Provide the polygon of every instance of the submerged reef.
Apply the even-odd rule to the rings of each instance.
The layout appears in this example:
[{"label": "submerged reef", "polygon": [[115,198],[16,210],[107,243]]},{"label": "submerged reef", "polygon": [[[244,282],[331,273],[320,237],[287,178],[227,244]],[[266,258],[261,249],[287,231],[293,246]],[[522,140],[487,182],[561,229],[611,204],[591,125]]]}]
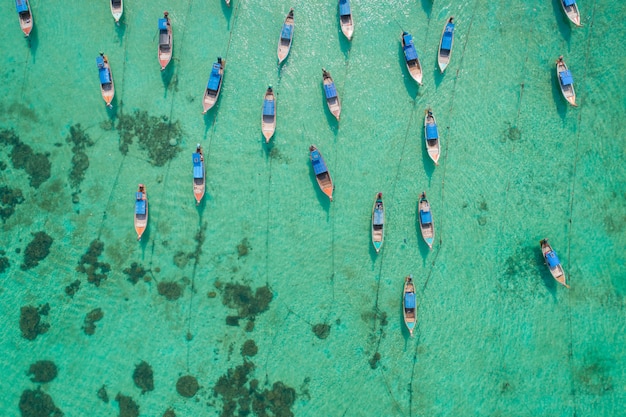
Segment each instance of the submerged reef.
[{"label": "submerged reef", "polygon": [[109,401],[109,397],[106,389],[106,385],[103,385],[99,390],[98,388],[97,394],[98,398],[102,400],[104,403],[108,403]]},{"label": "submerged reef", "polygon": [[11,161],[15,169],[24,169],[30,178],[30,184],[33,188],[37,188],[44,182],[50,178],[51,174],[51,164],[48,158],[48,154],[35,153],[29,145],[24,144],[12,130],[2,130],[0,133],[0,143],[12,146],[12,150],[10,154]]},{"label": "submerged reef", "polygon": [[47,360],[40,360],[30,366],[28,373],[30,375],[34,375],[31,379],[32,382],[41,383],[46,383],[51,381],[57,376],[58,372],[57,367],[54,362]]},{"label": "submerged reef", "polygon": [[127,280],[134,285],[140,280],[146,280],[146,278],[148,271],[144,269],[142,265],[141,265],[136,262],[132,262],[130,267],[124,269],[122,272],[128,276]]},{"label": "submerged reef", "polygon": [[325,339],[329,336],[330,332],[330,325],[325,323],[322,323],[312,326],[312,329],[315,335],[320,339]]},{"label": "submerged reef", "polygon": [[176,389],[179,394],[184,397],[190,398],[195,395],[199,388],[198,382],[196,378],[190,375],[186,375],[179,378],[176,384]]},{"label": "submerged reef", "polygon": [[136,386],[142,390],[142,394],[146,392],[155,390],[154,389],[153,369],[147,362],[143,361],[136,366],[133,375],[133,380]]},{"label": "submerged reef", "polygon": [[237,246],[238,258],[240,258],[249,254],[250,250],[252,249],[250,244],[247,238],[244,238]]},{"label": "submerged reef", "polygon": [[162,417],[176,417],[175,411],[170,408],[168,408],[164,413]]},{"label": "submerged reef", "polygon": [[20,320],[19,325],[23,337],[29,340],[34,340],[38,335],[46,333],[50,326],[48,323],[41,323],[41,315],[47,315],[49,308],[47,304],[38,309],[32,306],[22,306],[20,312]]},{"label": "submerged reef", "polygon": [[139,417],[139,407],[134,401],[131,397],[118,393],[114,399],[119,403],[120,411],[119,417]]},{"label": "submerged reef", "polygon": [[171,123],[166,116],[157,117],[149,115],[146,111],[142,111],[136,110],[133,114],[121,114],[117,127],[121,137],[119,150],[125,156],[136,138],[141,149],[147,151],[151,163],[156,166],[163,166],[169,161],[174,158],[181,149],[176,145],[182,141],[183,137],[181,125],[178,121]]},{"label": "submerged reef", "polygon": [[52,397],[39,388],[36,390],[24,390],[20,398],[19,407],[22,417],[61,417],[65,414],[54,404]]},{"label": "submerged reef", "polygon": [[244,343],[241,350],[242,355],[250,357],[255,356],[258,352],[258,348],[254,340],[250,339],[245,342]]},{"label": "submerged reef", "polygon": [[[273,297],[272,293],[268,286],[258,287],[253,296],[252,289],[248,286],[237,284],[229,283],[224,286],[224,290],[222,300],[222,304],[231,308],[237,309],[238,316],[227,316],[227,324],[232,325],[237,325],[239,319],[246,318],[252,322],[257,315],[265,311],[269,308],[269,304]],[[221,286],[221,284],[216,283],[216,286]]]},{"label": "submerged reef", "polygon": [[[0,274],[4,272],[5,270],[9,268],[10,264],[9,262],[9,258],[4,256],[0,256]],[[4,251],[0,251],[0,255],[4,255],[5,253]]]},{"label": "submerged reef", "polygon": [[76,268],[76,271],[87,274],[88,278],[88,281],[98,287],[102,281],[108,278],[107,274],[111,269],[110,264],[97,261],[104,249],[104,243],[97,239],[95,239],[90,245],[86,253],[82,255],[79,264]]},{"label": "submerged reef", "polygon": [[378,352],[376,352],[369,361],[369,366],[370,364],[371,369],[376,369],[378,366],[381,358],[381,354]]},{"label": "submerged reef", "polygon": [[36,232],[33,239],[27,246],[24,253],[24,263],[19,267],[23,270],[27,270],[35,267],[44,259],[48,256],[53,240],[54,239],[44,232]]},{"label": "submerged reef", "polygon": [[[84,179],[85,173],[89,166],[89,158],[85,151],[85,148],[93,146],[94,142],[89,137],[81,127],[80,123],[70,127],[70,133],[66,138],[66,142],[72,145],[72,151],[73,155],[72,160],[72,168],[69,174],[69,183],[72,188],[78,189]],[[75,198],[74,202],[77,202]]]},{"label": "submerged reef", "polygon": [[65,287],[65,293],[71,297],[73,297],[79,289],[81,284],[80,280],[75,280],[69,285]]},{"label": "submerged reef", "polygon": [[12,189],[4,185],[0,187],[0,217],[4,222],[14,214],[16,205],[24,203],[24,198],[21,189]]},{"label": "submerged reef", "polygon": [[167,300],[172,301],[176,300],[182,296],[182,289],[181,285],[175,282],[165,282],[163,281],[158,283],[157,288],[160,295],[164,296]]},{"label": "submerged reef", "polygon": [[86,335],[94,335],[96,327],[95,323],[99,321],[104,317],[104,313],[102,312],[101,308],[95,308],[88,313],[85,317],[83,326],[83,330]]}]

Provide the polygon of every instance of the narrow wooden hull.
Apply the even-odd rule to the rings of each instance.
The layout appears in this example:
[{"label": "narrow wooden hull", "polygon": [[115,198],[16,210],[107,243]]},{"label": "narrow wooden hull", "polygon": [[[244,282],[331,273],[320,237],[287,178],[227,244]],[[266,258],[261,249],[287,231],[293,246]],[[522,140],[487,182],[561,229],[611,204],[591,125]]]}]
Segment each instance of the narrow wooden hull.
[{"label": "narrow wooden hull", "polygon": [[[134,221],[134,225],[137,235],[137,240],[139,241],[144,233],[147,227],[148,221],[148,204],[147,193],[144,187],[143,194],[143,201],[145,201],[145,213],[140,213],[142,214],[137,213],[137,209],[135,209]],[[141,192],[141,187],[140,187],[138,192]]]},{"label": "narrow wooden hull", "polygon": [[443,74],[448,65],[450,61],[452,51],[453,47],[454,39],[453,33],[451,42],[450,49],[446,49],[442,48],[444,37],[448,23],[452,23],[449,19],[445,26],[441,35],[438,53],[438,65],[442,74]]},{"label": "narrow wooden hull", "polygon": [[[333,201],[333,197],[334,185],[329,170],[326,168],[325,172],[317,173],[316,171],[316,180],[320,189],[324,194],[328,196],[331,202]],[[314,158],[313,154],[316,150],[319,154],[321,162],[326,166],[325,162],[321,154],[317,148],[313,145],[311,145],[310,150],[310,158],[313,166],[314,164]],[[315,172],[315,165],[314,170]]]},{"label": "narrow wooden hull", "polygon": [[553,249],[546,238],[540,241],[540,244],[544,260],[549,269],[551,274],[556,281],[567,288],[570,286],[566,282],[566,277],[563,269],[561,263],[553,267],[550,266],[548,259],[549,253],[554,253]]},{"label": "narrow wooden hull", "polygon": [[115,3],[111,0],[110,3],[110,7],[112,15],[116,23],[120,23],[119,22],[123,13],[123,0],[119,0],[119,4],[113,4]]},{"label": "narrow wooden hull", "polygon": [[345,37],[350,41],[352,38],[354,30],[353,20],[351,15],[347,15],[349,16],[341,16],[340,19],[340,24],[341,30]]},{"label": "narrow wooden hull", "polygon": [[165,69],[170,62],[172,57],[173,45],[173,34],[171,25],[168,20],[167,29],[167,35],[168,41],[166,44],[162,44],[159,40],[158,53],[158,58],[160,66],[161,66],[161,70],[165,70]]},{"label": "narrow wooden hull", "polygon": [[[423,73],[421,63],[416,52],[415,59],[407,59],[406,52],[404,57],[407,69],[412,78],[420,85],[422,85]],[[403,48],[403,53],[407,45],[404,36],[405,34],[410,35],[404,31],[401,37],[401,41]]]},{"label": "narrow wooden hull", "polygon": [[440,141],[438,136],[436,139],[429,139],[427,134],[427,130],[429,125],[436,125],[436,121],[434,116],[431,111],[427,111],[424,122],[424,135],[426,148],[430,157],[437,166],[440,155]]},{"label": "narrow wooden hull", "polygon": [[220,80],[217,89],[213,89],[205,88],[203,99],[203,114],[207,113],[216,103],[219,97],[220,92],[223,81],[224,69],[224,62],[223,60],[219,72],[220,76]]},{"label": "narrow wooden hull", "polygon": [[[418,209],[418,218],[420,229],[421,234],[424,240],[428,246],[432,249],[435,234],[434,227],[434,222],[432,219],[432,215],[429,202],[426,198],[424,192],[419,200]],[[429,212],[431,216],[431,221],[427,223],[423,222],[422,217],[422,212]]]},{"label": "narrow wooden hull", "polygon": [[26,37],[30,37],[29,36],[33,28],[34,21],[33,19],[29,2],[25,2],[29,10],[18,13],[19,20],[21,29]]},{"label": "narrow wooden hull", "polygon": [[280,64],[286,59],[290,51],[293,39],[293,32],[295,28],[295,23],[293,15],[293,9],[290,9],[290,11],[285,19],[283,27],[290,26],[290,37],[287,39],[283,37],[282,28],[279,37],[278,46],[277,50],[278,62]]},{"label": "narrow wooden hull", "polygon": [[410,275],[405,278],[405,281],[403,291],[403,296],[402,305],[404,321],[408,331],[412,338],[416,325],[417,321],[416,303],[415,294],[415,287],[412,279],[412,275]]},{"label": "narrow wooden hull", "polygon": [[273,103],[273,108],[274,110],[273,115],[267,115],[263,110],[262,115],[262,132],[265,139],[266,143],[269,143],[272,136],[274,135],[276,126],[276,101],[274,96],[273,91],[270,86],[267,90],[264,97],[264,104],[269,101]]},{"label": "narrow wooden hull", "polygon": [[565,5],[564,0],[559,0],[560,3],[564,12],[570,21],[575,25],[579,27],[582,26],[580,22],[580,15],[578,7],[576,3],[572,5],[568,6]]},{"label": "narrow wooden hull", "polygon": [[[336,97],[326,98],[327,105],[331,114],[336,117],[337,121],[339,121],[341,112],[341,102],[338,95],[334,96]],[[334,84],[334,82],[331,76],[327,71],[323,70],[323,84],[326,89],[326,86],[330,86]]]},{"label": "narrow wooden hull", "polygon": [[104,68],[109,72],[110,83],[100,83],[101,94],[103,99],[108,107],[112,107],[112,104],[111,104],[115,94],[114,80],[112,76],[112,72],[106,56],[104,58]]},{"label": "narrow wooden hull", "polygon": [[577,107],[576,99],[576,95],[573,83],[568,85],[563,85],[560,74],[568,70],[568,67],[562,59],[558,59],[556,66],[557,79],[562,94],[568,103],[575,107]]},{"label": "narrow wooden hull", "polygon": [[[204,162],[203,154],[202,150],[198,144],[198,148],[196,152],[200,154],[200,159],[202,166],[201,178],[195,178],[195,174],[193,180],[193,189],[194,197],[196,201],[196,205],[199,205],[205,194],[206,184],[206,168]],[[194,160],[197,155],[194,154]],[[195,165],[194,168],[195,171]]]},{"label": "narrow wooden hull", "polygon": [[384,209],[384,205],[382,197],[382,193],[378,193],[375,200],[372,210],[371,227],[372,243],[377,253],[379,253],[382,247],[384,240],[384,217],[385,212]]}]

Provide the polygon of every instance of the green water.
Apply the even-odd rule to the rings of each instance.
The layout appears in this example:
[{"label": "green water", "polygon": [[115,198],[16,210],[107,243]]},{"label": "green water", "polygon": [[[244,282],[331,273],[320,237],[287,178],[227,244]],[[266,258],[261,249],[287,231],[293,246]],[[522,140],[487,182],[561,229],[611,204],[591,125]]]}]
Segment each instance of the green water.
[{"label": "green water", "polygon": [[[583,27],[569,25],[557,1],[352,2],[356,30],[351,44],[341,36],[335,1],[234,1],[230,10],[219,1],[126,1],[122,24],[116,28],[106,2],[78,2],[63,9],[60,2],[32,1],[35,28],[30,43],[23,38],[12,1],[4,2],[0,79],[2,210],[19,201],[1,225],[0,256],[8,265],[0,275],[0,408],[3,416],[20,416],[19,400],[38,386],[66,416],[121,416],[119,394],[130,397],[143,416],[162,416],[169,409],[179,416],[207,416],[248,415],[343,416],[620,416],[626,403],[626,249],[626,133],[625,56],[619,48],[626,42],[625,9],[607,1],[579,1]],[[332,204],[317,188],[308,159],[308,146],[315,143],[326,159],[336,186]],[[416,336],[410,339],[401,316],[402,284],[407,274],[415,276],[419,309]],[[201,100],[211,66],[219,55],[227,61],[219,104],[203,117]],[[424,70],[424,85],[418,88],[403,65],[399,39],[402,28],[413,34]],[[157,59],[157,19],[168,9],[174,32],[174,58],[162,74]],[[436,113],[442,144],[441,164],[434,168],[423,145],[423,114],[428,106]],[[383,250],[376,256],[370,241],[370,210],[378,191],[384,193],[387,220]],[[99,92],[95,58],[101,50],[108,55],[117,89],[112,111],[106,108]],[[425,190],[433,208],[437,242],[429,251],[416,226],[417,198]],[[193,199],[191,154],[199,142],[205,149],[208,194],[198,208]],[[263,93],[270,83],[277,95],[277,131],[269,146],[264,144],[260,123]],[[138,244],[133,226],[133,195],[139,182],[146,184],[150,206],[149,229]],[[47,304],[50,312],[40,317],[50,328],[30,341],[20,332],[20,308]],[[451,64],[442,76],[436,66],[436,53],[443,25],[451,14],[457,26]],[[538,241],[546,236],[560,255],[571,289],[556,284],[543,263]],[[562,54],[573,74],[580,107],[567,106],[558,88],[553,62]],[[279,71],[275,52],[283,19],[293,6],[296,24],[291,53]],[[107,275],[96,287],[76,268],[94,240],[104,243],[97,272]],[[343,106],[339,124],[325,106],[321,81],[322,66],[333,74]],[[35,267],[22,269],[27,247],[38,231],[54,239],[48,256]],[[32,382],[29,367],[39,360],[54,361],[59,375],[47,383]],[[152,367],[154,388],[145,392],[133,382],[134,367],[144,361]],[[197,377],[200,388],[191,399],[178,394],[175,383],[183,375]],[[91,336],[83,330],[86,315],[98,307],[104,314]],[[175,282],[183,292],[173,301],[158,293],[158,285]],[[123,271],[135,262],[148,272],[134,285]],[[158,165],[146,148],[157,148],[175,154]],[[73,164],[89,158],[83,178],[72,174]],[[258,288],[269,288],[271,303],[253,297]],[[26,145],[31,147],[35,164],[21,164]],[[240,353],[247,340],[253,340],[259,351]],[[227,304],[234,287],[242,305]],[[71,296],[65,289],[78,279],[81,287]],[[124,154],[120,149],[134,131],[137,135]],[[97,395],[105,385],[108,403]],[[74,147],[71,136],[85,140]]]}]

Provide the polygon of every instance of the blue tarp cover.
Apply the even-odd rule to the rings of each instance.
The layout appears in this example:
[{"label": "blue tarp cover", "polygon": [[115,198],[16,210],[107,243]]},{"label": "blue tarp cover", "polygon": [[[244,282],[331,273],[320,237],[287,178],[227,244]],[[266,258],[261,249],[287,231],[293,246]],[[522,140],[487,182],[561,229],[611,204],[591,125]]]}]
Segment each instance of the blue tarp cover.
[{"label": "blue tarp cover", "polygon": [[575,0],[563,0],[565,6],[571,6],[575,4]]},{"label": "blue tarp cover", "polygon": [[324,161],[321,156],[320,152],[316,150],[311,152],[312,163],[314,170],[316,176],[320,174],[324,173],[328,171]]},{"label": "blue tarp cover", "polygon": [[210,91],[211,90],[217,91],[219,87],[221,78],[221,76],[219,72],[220,70],[220,66],[218,63],[214,63],[208,83],[207,87]]},{"label": "blue tarp cover", "polygon": [[140,200],[136,201],[136,206],[135,213],[138,214],[142,214],[140,215],[146,214],[146,201],[144,200]]},{"label": "blue tarp cover", "polygon": [[331,85],[324,84],[324,88],[326,97],[328,99],[332,98],[337,97],[337,92],[334,83],[330,84]]},{"label": "blue tarp cover", "polygon": [[414,309],[416,306],[416,300],[415,293],[405,293],[405,308],[410,309]]},{"label": "blue tarp cover", "polygon": [[340,0],[339,4],[339,8],[340,16],[346,16],[351,14],[350,5],[349,0]]},{"label": "blue tarp cover", "polygon": [[104,60],[102,56],[98,56],[96,59],[98,69],[99,68],[104,68]]},{"label": "blue tarp cover", "polygon": [[111,83],[111,79],[109,70],[107,69],[109,68],[102,68],[100,69],[99,70],[99,75],[100,83],[103,84],[107,84]]},{"label": "blue tarp cover", "polygon": [[291,39],[293,32],[293,25],[291,25],[283,24],[283,27],[281,33],[281,38],[286,39]]},{"label": "blue tarp cover", "polygon": [[275,113],[275,108],[274,104],[275,104],[274,100],[264,100],[263,109],[263,115],[269,116],[273,116]]},{"label": "blue tarp cover", "polygon": [[559,73],[561,80],[561,84],[564,85],[569,85],[573,84],[573,78],[570,71],[568,70],[564,71]]},{"label": "blue tarp cover", "polygon": [[16,9],[18,13],[24,12],[28,11],[28,5],[26,1],[24,0],[16,0]]},{"label": "blue tarp cover", "polygon": [[194,178],[202,178],[204,177],[203,172],[203,163],[201,159],[201,155],[198,153],[192,153],[193,168],[193,172]]},{"label": "blue tarp cover", "polygon": [[167,19],[163,18],[161,18],[158,20],[158,24],[159,30],[167,30]]},{"label": "blue tarp cover", "polygon": [[445,28],[444,33],[442,38],[441,49],[448,50],[450,50],[452,46],[453,33],[454,29],[454,24],[452,23],[448,23]]},{"label": "blue tarp cover", "polygon": [[554,268],[558,266],[560,263],[560,261],[555,251],[551,251],[546,253],[546,259],[550,268]]},{"label": "blue tarp cover", "polygon": [[428,124],[426,127],[426,135],[427,139],[437,139],[438,137],[438,132],[436,124]]},{"label": "blue tarp cover", "polygon": [[422,224],[428,224],[432,223],[432,216],[430,211],[424,211],[420,210],[420,217]]},{"label": "blue tarp cover", "polygon": [[407,33],[403,35],[403,39],[406,46],[413,43],[412,36],[409,34]]},{"label": "blue tarp cover", "polygon": [[381,210],[375,210],[374,213],[374,217],[373,224],[378,225],[382,225],[384,222],[384,212]]}]

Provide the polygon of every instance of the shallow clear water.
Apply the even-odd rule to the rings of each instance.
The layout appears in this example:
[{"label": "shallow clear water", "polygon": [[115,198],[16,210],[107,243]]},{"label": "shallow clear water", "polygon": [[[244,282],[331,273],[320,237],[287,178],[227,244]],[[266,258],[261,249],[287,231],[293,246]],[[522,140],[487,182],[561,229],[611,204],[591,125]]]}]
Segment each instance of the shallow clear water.
[{"label": "shallow clear water", "polygon": [[[626,403],[625,327],[626,265],[626,200],[624,56],[615,49],[626,41],[625,10],[605,1],[579,1],[583,27],[571,26],[556,1],[352,2],[356,33],[350,44],[341,36],[335,1],[234,1],[230,9],[218,1],[126,1],[121,26],[115,26],[106,2],[80,2],[64,10],[59,4],[32,0],[35,29],[29,42],[23,38],[12,3],[3,4],[1,114],[2,259],[9,264],[0,275],[1,349],[0,408],[5,416],[19,416],[22,393],[40,387],[66,416],[119,416],[128,396],[144,416],[161,416],[169,409],[182,416],[238,415],[248,405],[257,406],[250,415],[343,416],[618,416]],[[413,274],[418,288],[419,322],[415,337],[409,338],[401,316],[401,288],[407,274]],[[314,142],[326,159],[336,186],[332,204],[317,188],[306,152]],[[202,93],[217,55],[227,60],[223,88],[217,106],[202,117]],[[174,30],[174,58],[164,73],[157,62],[157,19],[168,9]],[[403,64],[399,39],[401,30],[412,32],[424,70],[424,85],[417,88]],[[278,127],[269,147],[264,143],[260,127],[262,96],[270,83],[277,94]],[[377,192],[384,193],[387,220],[383,250],[376,256],[370,241],[370,210]],[[208,193],[197,208],[192,195],[191,156],[197,142],[205,148]],[[423,114],[429,106],[436,115],[442,142],[440,166],[433,166],[423,145]],[[99,93],[95,58],[101,50],[109,56],[116,88],[113,110],[107,110]],[[432,205],[437,240],[431,251],[425,246],[416,223],[417,198],[425,190]],[[150,205],[149,228],[139,243],[132,224],[133,195],[139,182],[146,184]],[[556,284],[543,263],[538,240],[547,236],[562,259],[571,289]],[[574,75],[579,108],[567,106],[557,87],[554,62],[562,54]],[[452,14],[457,26],[451,62],[443,76],[436,67],[436,53],[443,25]],[[275,50],[281,25],[290,7],[294,7],[296,26],[291,53],[279,69]],[[343,105],[340,123],[327,111],[321,83],[322,66],[333,74]],[[27,339],[20,330],[21,307],[47,305],[41,320],[50,328]],[[52,237],[49,255],[33,267],[20,268],[37,231]],[[98,287],[76,268],[94,240],[105,245],[92,261],[105,276]],[[50,383],[32,382],[27,370],[39,360],[54,361],[59,373]],[[133,381],[134,368],[144,360],[152,367],[154,389],[145,391]],[[200,388],[191,399],[177,394],[176,383],[184,374],[197,378]],[[91,335],[85,334],[85,316],[98,307],[104,314]],[[173,282],[182,290],[179,298],[170,301],[157,290]],[[135,262],[146,270],[134,285],[124,271]],[[259,352],[241,355],[245,341],[253,340]],[[74,166],[89,159],[83,178]],[[78,279],[81,287],[71,296],[68,287]],[[264,286],[272,293],[268,306],[262,296]],[[104,385],[108,403],[97,395]]]}]

